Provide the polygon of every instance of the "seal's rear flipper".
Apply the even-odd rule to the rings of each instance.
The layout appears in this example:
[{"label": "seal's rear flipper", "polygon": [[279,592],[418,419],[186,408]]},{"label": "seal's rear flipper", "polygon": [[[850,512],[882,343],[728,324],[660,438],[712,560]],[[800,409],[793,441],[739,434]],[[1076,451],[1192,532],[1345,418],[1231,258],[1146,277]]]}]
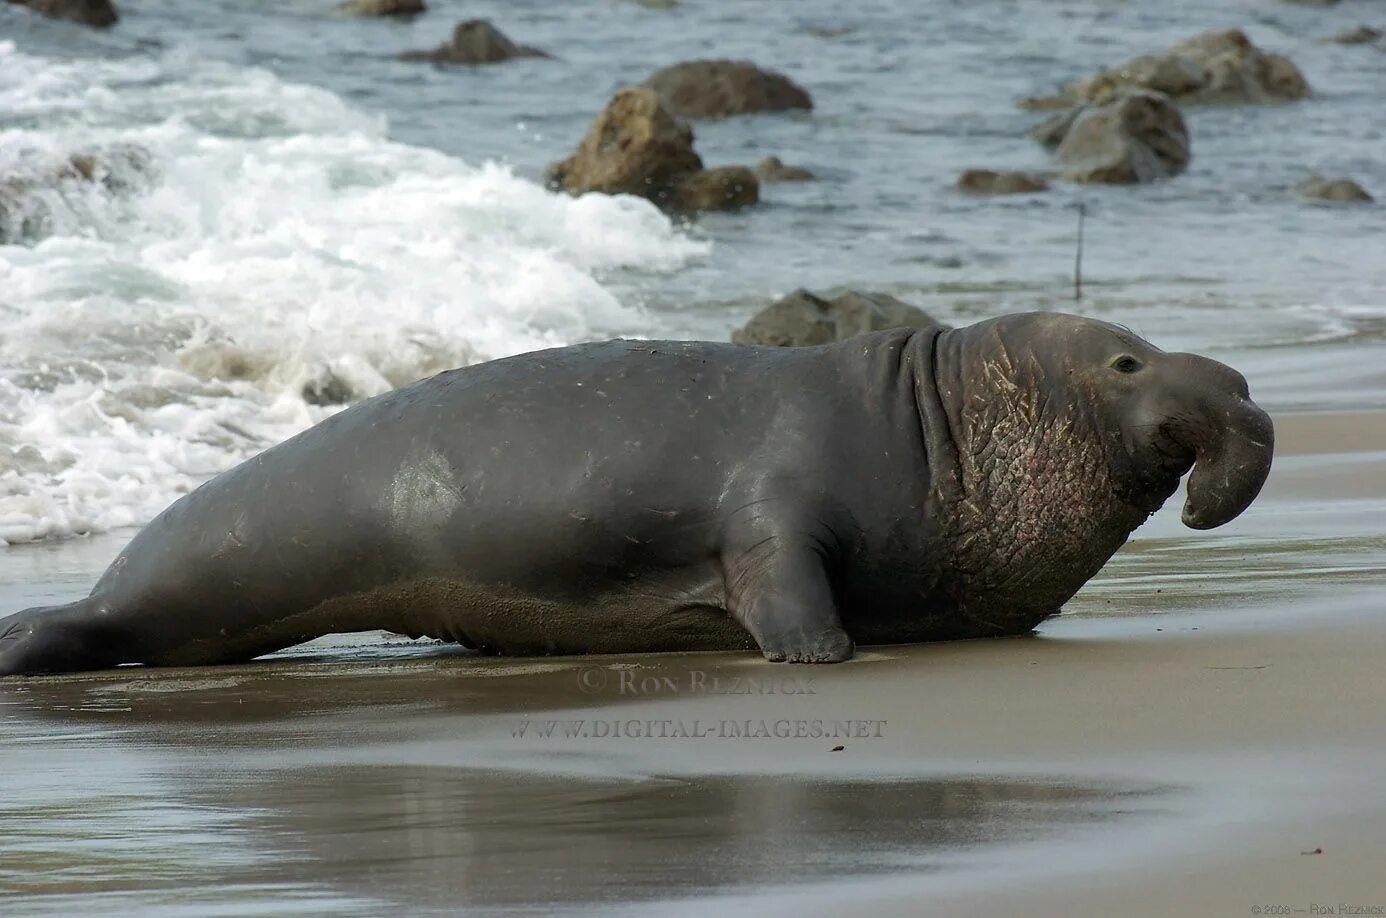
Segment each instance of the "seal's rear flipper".
[{"label": "seal's rear flipper", "polygon": [[97,623],[99,618],[93,615],[92,598],[87,598],[70,604],[29,609],[0,620],[0,676],[73,672],[106,668],[119,663],[119,642]]}]

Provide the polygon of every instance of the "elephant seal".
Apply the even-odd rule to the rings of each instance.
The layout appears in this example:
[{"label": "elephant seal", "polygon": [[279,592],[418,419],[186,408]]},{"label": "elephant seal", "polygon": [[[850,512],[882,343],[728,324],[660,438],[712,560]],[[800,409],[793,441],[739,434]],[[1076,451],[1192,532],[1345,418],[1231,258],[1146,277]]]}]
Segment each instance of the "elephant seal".
[{"label": "elephant seal", "polygon": [[1270,470],[1274,430],[1237,371],[1204,357],[1163,352],[1121,327],[1060,313],[1008,315],[964,328],[888,329],[817,347],[788,349],[708,343],[621,340],[546,350],[454,370],[360,403],[213,479],[179,500],[136,535],[81,602],[18,613],[0,621],[0,675],[84,670],[126,663],[181,665],[242,661],[331,632],[380,629],[453,641],[494,654],[572,654],[755,648],[771,661],[830,662],[849,659],[855,645],[1017,635],[1055,613],[1171,494],[1191,467],[1183,521],[1198,530],[1227,523],[1251,504]]}]

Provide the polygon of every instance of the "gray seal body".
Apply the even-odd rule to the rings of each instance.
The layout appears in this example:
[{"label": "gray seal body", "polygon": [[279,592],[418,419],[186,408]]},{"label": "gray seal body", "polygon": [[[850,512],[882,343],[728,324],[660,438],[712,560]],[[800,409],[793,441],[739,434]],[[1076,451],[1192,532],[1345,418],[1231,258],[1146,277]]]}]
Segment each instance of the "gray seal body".
[{"label": "gray seal body", "polygon": [[0,675],[93,669],[129,662],[176,666],[241,661],[327,633],[378,629],[444,639],[496,654],[574,654],[757,648],[775,661],[826,662],[848,659],[855,645],[1022,634],[1056,611],[1169,495],[1194,462],[1184,520],[1200,528],[1225,522],[1251,502],[1269,469],[1272,429],[1235,371],[1205,358],[1162,352],[1116,326],[1059,314],[1024,314],[959,329],[895,329],[820,347],[784,349],[692,342],[616,341],[547,350],[451,371],[356,405],[206,483],[168,508],[133,539],[84,600],[0,619]]}]

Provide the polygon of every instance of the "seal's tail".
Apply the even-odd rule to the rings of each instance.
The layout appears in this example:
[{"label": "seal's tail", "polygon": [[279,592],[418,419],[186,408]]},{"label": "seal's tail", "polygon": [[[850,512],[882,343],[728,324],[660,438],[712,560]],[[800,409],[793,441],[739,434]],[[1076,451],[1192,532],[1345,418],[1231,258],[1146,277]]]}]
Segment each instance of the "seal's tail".
[{"label": "seal's tail", "polygon": [[0,676],[71,672],[103,668],[114,664],[114,646],[108,641],[103,641],[99,628],[93,628],[90,597],[73,603],[27,609],[0,620]]}]

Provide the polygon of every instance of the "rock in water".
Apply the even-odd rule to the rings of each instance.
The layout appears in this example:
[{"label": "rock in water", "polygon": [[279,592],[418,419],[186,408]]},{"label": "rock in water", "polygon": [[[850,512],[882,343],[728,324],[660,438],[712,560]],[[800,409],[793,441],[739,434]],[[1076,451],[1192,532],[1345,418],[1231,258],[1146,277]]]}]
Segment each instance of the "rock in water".
[{"label": "rock in water", "polygon": [[545,179],[550,187],[576,194],[591,192],[637,195],[675,210],[710,210],[743,206],[758,201],[758,184],[753,173],[741,167],[704,170],[702,160],[694,150],[692,129],[669,114],[654,91],[640,86],[620,90],[600,114],[574,154],[548,168]]},{"label": "rock in water", "polygon": [[696,60],[673,65],[655,72],[643,84],[657,92],[666,108],[674,115],[687,118],[720,117],[749,113],[812,108],[812,100],[808,92],[782,74],[763,70],[748,61],[718,60]]},{"label": "rock in water", "polygon": [[36,12],[51,18],[67,20],[87,25],[104,28],[114,25],[118,20],[118,14],[110,0],[7,0],[11,3],[24,6]]},{"label": "rock in water", "polygon": [[442,64],[476,65],[500,62],[519,57],[549,57],[546,53],[539,49],[516,44],[486,20],[467,20],[456,25],[450,42],[430,51],[410,51],[400,55],[401,60],[419,60]]},{"label": "rock in water", "polygon": [[[1062,97],[1079,102],[1104,102],[1113,95],[1129,89],[1151,90],[1168,96],[1178,104],[1217,103],[1260,103],[1305,98],[1309,93],[1309,86],[1299,69],[1286,57],[1259,49],[1238,28],[1205,32],[1175,44],[1165,53],[1143,55],[1066,87]],[[1041,98],[1023,103],[1027,107],[1039,107],[1039,103],[1053,101]]]},{"label": "rock in water", "polygon": [[420,14],[426,11],[425,3],[421,0],[348,0],[339,6],[339,10],[347,14],[366,17],[379,16],[403,16]]},{"label": "rock in water", "polygon": [[1340,32],[1322,40],[1328,43],[1347,45],[1370,44],[1379,43],[1386,39],[1386,34],[1380,30],[1366,25],[1359,26]]},{"label": "rock in water", "polygon": [[755,171],[757,178],[763,181],[772,182],[816,181],[818,177],[811,171],[804,168],[784,164],[777,156],[764,157],[756,167]]},{"label": "rock in water", "polygon": [[686,176],[675,187],[673,206],[677,209],[685,211],[706,211],[736,209],[758,202],[758,181],[756,175],[743,165],[702,170]]},{"label": "rock in water", "polygon": [[1316,175],[1311,175],[1296,186],[1300,194],[1307,199],[1349,203],[1356,202],[1371,203],[1375,199],[1354,180],[1346,178],[1326,179]]},{"label": "rock in water", "polygon": [[1127,91],[1113,97],[1104,104],[1087,106],[1077,114],[1058,145],[1056,157],[1066,167],[1064,178],[1077,182],[1126,184],[1149,182],[1179,174],[1184,171],[1190,159],[1190,142],[1185,122],[1177,107],[1163,94],[1147,91]]},{"label": "rock in water", "polygon": [[929,327],[943,325],[918,308],[887,294],[849,291],[829,301],[801,288],[772,303],[731,335],[733,343],[750,345],[809,346],[829,343],[864,333],[896,327]]},{"label": "rock in water", "polygon": [[672,194],[672,187],[682,176],[702,170],[702,161],[693,149],[693,131],[664,110],[653,90],[628,88],[618,92],[599,115],[573,155],[549,167],[547,177],[550,184],[573,193],[593,191],[609,194],[633,194],[649,198],[657,203],[665,203]]},{"label": "rock in water", "polygon": [[113,196],[127,195],[151,184],[155,178],[154,158],[143,148],[125,143],[75,152],[56,162],[0,176],[0,244],[20,244],[36,242],[51,234],[62,212],[81,214],[82,191],[94,186]]},{"label": "rock in water", "polygon": [[1019,172],[1001,172],[977,169],[969,169],[962,174],[957,183],[960,190],[983,194],[1009,194],[1039,192],[1049,188],[1047,181],[1042,178]]}]

